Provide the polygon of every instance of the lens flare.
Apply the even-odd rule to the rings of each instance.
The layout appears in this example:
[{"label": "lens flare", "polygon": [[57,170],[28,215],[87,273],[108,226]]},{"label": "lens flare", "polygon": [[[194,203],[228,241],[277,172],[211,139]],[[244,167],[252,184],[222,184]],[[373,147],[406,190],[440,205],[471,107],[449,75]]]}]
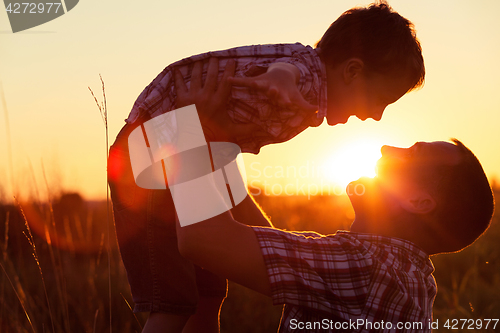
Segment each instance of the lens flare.
[{"label": "lens flare", "polygon": [[383,144],[375,140],[358,141],[350,142],[336,150],[332,152],[330,156],[325,160],[323,170],[325,178],[334,183],[344,188],[352,181],[359,179],[361,177],[369,177],[371,178],[375,176],[375,168],[377,160],[381,157],[380,149]]}]

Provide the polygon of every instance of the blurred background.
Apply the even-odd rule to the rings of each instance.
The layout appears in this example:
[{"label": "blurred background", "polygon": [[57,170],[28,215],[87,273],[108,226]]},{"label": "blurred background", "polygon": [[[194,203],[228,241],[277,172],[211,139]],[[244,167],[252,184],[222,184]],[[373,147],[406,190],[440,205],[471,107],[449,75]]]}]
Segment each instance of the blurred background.
[{"label": "blurred background", "polygon": [[[19,195],[33,195],[35,186],[44,195],[42,164],[48,180],[60,189],[78,191],[87,199],[103,199],[106,192],[105,169],[105,132],[99,113],[87,87],[91,87],[101,101],[100,73],[106,85],[110,144],[123,125],[137,96],[169,63],[194,54],[244,45],[272,43],[300,43],[314,45],[333,21],[343,12],[352,7],[370,3],[347,0],[337,1],[289,1],[285,4],[279,1],[232,2],[228,1],[156,1],[128,2],[87,0],[81,2],[71,11],[55,20],[23,32],[12,34],[6,12],[0,12],[0,81],[3,91],[2,113],[8,112],[8,125],[5,116],[0,117],[0,177],[5,180],[0,187],[7,199],[11,198],[13,184]],[[289,166],[306,169],[299,182],[340,184],[340,193],[346,181],[334,178],[364,163],[369,171],[382,144],[409,146],[418,141],[447,140],[452,137],[460,139],[476,153],[491,179],[500,174],[500,132],[497,127],[500,122],[500,20],[496,19],[500,8],[499,0],[486,0],[400,1],[389,1],[393,8],[414,23],[423,49],[427,74],[424,89],[409,94],[387,108],[381,122],[351,118],[347,124],[330,127],[325,123],[318,128],[310,128],[287,143],[265,147],[258,156],[245,156],[248,177],[256,186],[297,181],[286,176],[276,175],[277,168]],[[370,150],[369,163],[353,157]],[[265,166],[275,173],[268,178],[262,173]],[[326,170],[319,180],[314,170]],[[10,144],[6,135],[7,126],[10,130]],[[348,145],[350,153],[342,155]]]},{"label": "blurred background", "polygon": [[[306,45],[314,45],[333,21],[348,8],[369,3],[346,0],[332,1],[255,1],[251,2],[217,1],[148,1],[135,2],[86,0],[58,19],[26,31],[12,34],[6,12],[0,11],[0,240],[2,255],[0,278],[0,332],[140,332],[145,317],[131,313],[132,300],[113,233],[112,220],[106,200],[106,134],[104,125],[88,86],[102,102],[100,74],[105,82],[110,145],[123,124],[137,96],[168,64],[185,57],[208,51],[253,44],[301,42]],[[476,153],[495,188],[500,171],[500,61],[500,0],[411,1],[395,0],[389,2],[394,9],[414,23],[423,49],[427,75],[424,88],[408,94],[387,108],[381,122],[351,118],[347,124],[331,127],[326,124],[305,131],[287,143],[264,147],[259,155],[244,155],[250,189],[278,227],[294,230],[314,230],[325,233],[348,228],[354,216],[344,191],[347,181],[371,174],[382,144],[407,147],[418,141],[446,140],[455,136]],[[442,326],[447,319],[460,318],[478,319],[499,317],[500,303],[499,223],[497,214],[488,233],[476,243],[459,254],[432,257],[439,289],[433,315]],[[272,305],[269,300],[232,283],[221,315],[221,332],[275,332],[278,325],[282,307]]]}]

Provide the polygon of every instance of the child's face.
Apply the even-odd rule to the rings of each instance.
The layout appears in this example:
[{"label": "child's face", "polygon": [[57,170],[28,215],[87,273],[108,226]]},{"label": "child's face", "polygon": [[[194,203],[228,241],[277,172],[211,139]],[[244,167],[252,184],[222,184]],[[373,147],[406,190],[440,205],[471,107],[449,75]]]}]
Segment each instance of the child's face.
[{"label": "child's face", "polygon": [[392,104],[405,94],[410,89],[410,84],[407,79],[401,78],[393,78],[379,74],[372,74],[368,76],[361,71],[356,74],[348,71],[347,76],[345,70],[340,72],[337,68],[337,72],[332,71],[333,75],[328,78],[327,97],[328,103],[327,120],[329,125],[333,125],[346,122],[350,116],[355,116],[364,121],[369,118],[379,121],[387,105]]}]

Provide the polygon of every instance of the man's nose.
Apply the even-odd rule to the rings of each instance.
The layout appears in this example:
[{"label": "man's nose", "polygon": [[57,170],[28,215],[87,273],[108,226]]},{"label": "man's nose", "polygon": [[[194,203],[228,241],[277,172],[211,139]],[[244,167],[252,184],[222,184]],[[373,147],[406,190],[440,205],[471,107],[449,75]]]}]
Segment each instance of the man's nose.
[{"label": "man's nose", "polygon": [[381,147],[381,150],[382,156],[395,158],[399,158],[401,159],[407,156],[407,150],[406,148],[402,148],[385,145]]}]

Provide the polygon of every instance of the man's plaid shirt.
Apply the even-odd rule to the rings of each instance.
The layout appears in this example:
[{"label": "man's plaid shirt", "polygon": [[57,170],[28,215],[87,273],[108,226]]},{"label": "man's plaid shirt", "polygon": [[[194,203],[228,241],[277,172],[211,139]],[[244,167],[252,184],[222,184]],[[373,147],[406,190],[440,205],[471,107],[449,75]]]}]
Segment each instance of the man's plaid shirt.
[{"label": "man's plaid shirt", "polygon": [[238,47],[226,50],[210,52],[190,57],[174,63],[165,68],[144,90],[137,99],[126,122],[130,124],[138,120],[143,121],[172,110],[176,109],[176,92],[174,84],[174,68],[180,69],[188,88],[190,84],[190,76],[193,64],[198,61],[203,61],[204,65],[203,79],[205,77],[209,57],[219,57],[219,80],[229,59],[236,59],[236,69],[235,76],[255,76],[266,72],[269,65],[275,62],[284,62],[293,64],[299,69],[301,76],[298,85],[299,91],[310,104],[319,105],[319,111],[290,120],[296,115],[296,111],[278,107],[263,94],[244,87],[233,87],[227,110],[232,120],[237,123],[254,123],[259,125],[261,130],[254,133],[249,137],[243,138],[237,142],[243,152],[258,153],[261,147],[268,144],[283,142],[289,140],[310,126],[318,126],[326,115],[326,74],[325,67],[318,55],[318,50],[298,43],[294,44],[258,45]]},{"label": "man's plaid shirt", "polygon": [[[334,323],[348,322],[340,332],[430,332],[429,323],[432,319],[432,308],[437,289],[433,274],[434,268],[427,254],[411,242],[395,238],[390,238],[369,234],[342,232],[326,236],[315,233],[288,232],[272,228],[254,227],[267,269],[274,304],[285,304],[279,332],[336,332]],[[353,326],[359,319],[379,326],[383,320],[386,328],[390,325],[392,329],[378,329],[365,325]],[[329,327],[323,326],[319,329],[306,329],[304,325],[315,323],[329,323]],[[412,325],[413,328],[397,329],[398,323]],[[423,326],[418,328],[418,322]]]}]

